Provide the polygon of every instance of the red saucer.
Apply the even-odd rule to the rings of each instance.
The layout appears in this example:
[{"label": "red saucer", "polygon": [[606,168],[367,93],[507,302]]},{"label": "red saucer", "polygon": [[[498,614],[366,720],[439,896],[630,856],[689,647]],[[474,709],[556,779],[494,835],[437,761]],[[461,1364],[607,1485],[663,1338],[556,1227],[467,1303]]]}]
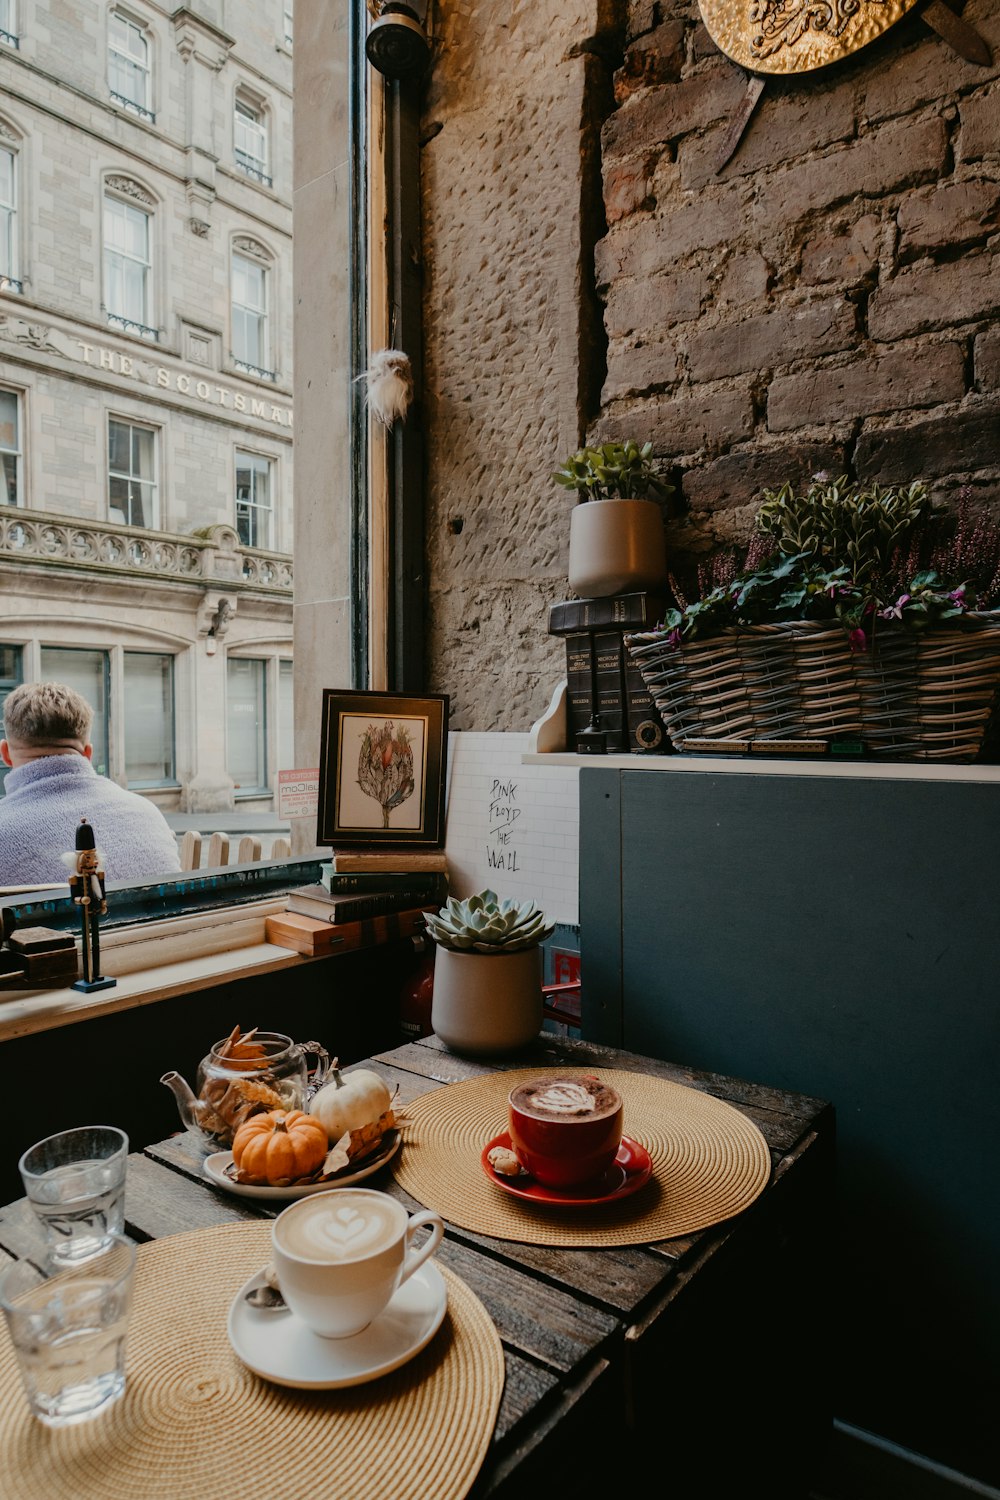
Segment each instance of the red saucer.
[{"label": "red saucer", "polygon": [[488,1161],[488,1153],[496,1147],[511,1149],[510,1135],[505,1132],[488,1141],[481,1154],[481,1164],[488,1178],[511,1195],[525,1202],[567,1208],[596,1206],[616,1202],[638,1191],[649,1181],[652,1173],[651,1157],[640,1143],[624,1134],[614,1163],[600,1177],[573,1188],[556,1189],[543,1186],[524,1173],[513,1178],[497,1173]]}]

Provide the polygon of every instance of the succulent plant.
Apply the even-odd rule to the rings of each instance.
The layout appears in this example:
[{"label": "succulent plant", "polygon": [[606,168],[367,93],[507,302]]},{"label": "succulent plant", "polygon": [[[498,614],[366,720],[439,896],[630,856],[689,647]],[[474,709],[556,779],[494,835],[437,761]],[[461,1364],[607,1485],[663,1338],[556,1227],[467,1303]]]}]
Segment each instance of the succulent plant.
[{"label": "succulent plant", "polygon": [[427,934],[440,945],[451,950],[488,953],[503,951],[508,952],[538,945],[552,933],[555,924],[541,912],[533,901],[499,900],[495,892],[487,888],[463,901],[451,897],[436,915],[428,912],[425,916]]},{"label": "succulent plant", "polygon": [[652,460],[652,443],[648,442],[641,446],[631,440],[622,443],[609,443],[597,448],[584,448],[567,458],[563,466],[552,475],[553,479],[565,488],[576,490],[580,501],[620,498],[664,498],[673,493],[674,487],[664,480]]}]

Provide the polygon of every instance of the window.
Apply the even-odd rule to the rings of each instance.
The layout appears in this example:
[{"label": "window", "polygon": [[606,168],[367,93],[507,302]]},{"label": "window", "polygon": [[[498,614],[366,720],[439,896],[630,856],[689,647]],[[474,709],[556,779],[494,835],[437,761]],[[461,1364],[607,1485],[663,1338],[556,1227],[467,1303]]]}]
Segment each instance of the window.
[{"label": "window", "polygon": [[270,367],[268,312],[268,272],[267,267],[235,251],[232,256],[231,281],[232,357],[237,365],[253,374],[271,379],[276,378]]},{"label": "window", "polygon": [[110,519],[130,525],[153,528],[159,525],[156,465],[156,433],[153,429],[115,418],[108,418],[108,498]]},{"label": "window", "polygon": [[283,38],[286,45],[291,49],[293,45],[293,0],[284,0],[283,7]]},{"label": "window", "polygon": [[16,153],[8,148],[1,148],[0,153],[0,290],[21,293],[23,284],[17,277],[18,270]]},{"label": "window", "polygon": [[272,463],[264,456],[238,451],[236,455],[236,527],[241,544],[245,546],[268,549],[272,546]]},{"label": "window", "polygon": [[107,194],[104,200],[104,252],[105,308],[109,321],[153,339],[157,337],[157,330],[150,326],[151,257],[150,252],[150,215],[142,209]]},{"label": "window", "polygon": [[266,661],[259,659],[230,658],[227,663],[227,769],[237,792],[263,793],[267,788],[266,725]]},{"label": "window", "polygon": [[235,101],[234,128],[234,148],[236,164],[243,172],[267,186],[271,186],[272,180],[268,172],[268,148],[266,124],[263,110],[260,106],[244,97],[238,96]]},{"label": "window", "polygon": [[124,740],[126,777],[130,787],[175,785],[174,679],[172,655],[124,651]]},{"label": "window", "polygon": [[293,670],[293,661],[280,658],[278,665],[278,770],[296,770],[294,756]]},{"label": "window", "polygon": [[[109,775],[109,655],[105,651],[43,646],[41,650],[41,667],[40,680],[61,682],[73,688],[83,696],[94,710],[91,738],[93,749],[92,761],[95,769],[101,775]],[[95,833],[100,844],[100,834],[98,829]]]},{"label": "window", "polygon": [[[6,696],[22,682],[22,650],[21,646],[0,644],[0,713],[1,715]],[[0,789],[2,789],[4,779],[9,768],[0,760]]]},{"label": "window", "polygon": [[150,120],[155,119],[151,107],[151,95],[150,52],[148,39],[142,27],[120,11],[112,11],[109,17],[108,52],[108,81],[112,100]]},{"label": "window", "polygon": [[0,503],[15,506],[21,503],[20,402],[16,392],[0,388],[0,476],[2,480],[0,491]]},{"label": "window", "polygon": [[16,48],[19,44],[17,32],[16,0],[0,0],[0,40]]}]

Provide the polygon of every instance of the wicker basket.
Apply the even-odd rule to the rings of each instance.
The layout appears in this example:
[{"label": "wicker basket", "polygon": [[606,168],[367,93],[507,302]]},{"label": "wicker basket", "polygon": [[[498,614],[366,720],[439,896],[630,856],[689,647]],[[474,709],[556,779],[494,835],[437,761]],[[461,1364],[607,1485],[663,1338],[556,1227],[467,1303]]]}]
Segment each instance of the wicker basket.
[{"label": "wicker basket", "polygon": [[967,761],[976,759],[1000,695],[1000,612],[964,616],[961,625],[917,635],[889,625],[880,626],[869,649],[852,652],[846,631],[838,624],[803,622],[733,628],[714,637],[674,647],[663,630],[625,635],[630,659],[639,669],[676,750],[688,739],[825,740],[844,735],[859,735],[869,753],[897,759]]}]

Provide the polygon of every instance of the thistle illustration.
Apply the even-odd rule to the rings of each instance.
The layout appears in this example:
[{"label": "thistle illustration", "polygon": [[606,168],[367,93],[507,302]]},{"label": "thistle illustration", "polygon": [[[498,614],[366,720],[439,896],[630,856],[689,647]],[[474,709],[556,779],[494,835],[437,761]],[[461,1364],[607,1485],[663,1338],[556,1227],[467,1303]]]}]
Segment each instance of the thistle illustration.
[{"label": "thistle illustration", "polygon": [[394,731],[393,720],[386,720],[381,725],[369,724],[361,743],[358,765],[358,783],[362,791],[379,803],[382,809],[384,829],[389,827],[391,813],[410,797],[414,790],[413,750],[408,730],[401,725]]}]

